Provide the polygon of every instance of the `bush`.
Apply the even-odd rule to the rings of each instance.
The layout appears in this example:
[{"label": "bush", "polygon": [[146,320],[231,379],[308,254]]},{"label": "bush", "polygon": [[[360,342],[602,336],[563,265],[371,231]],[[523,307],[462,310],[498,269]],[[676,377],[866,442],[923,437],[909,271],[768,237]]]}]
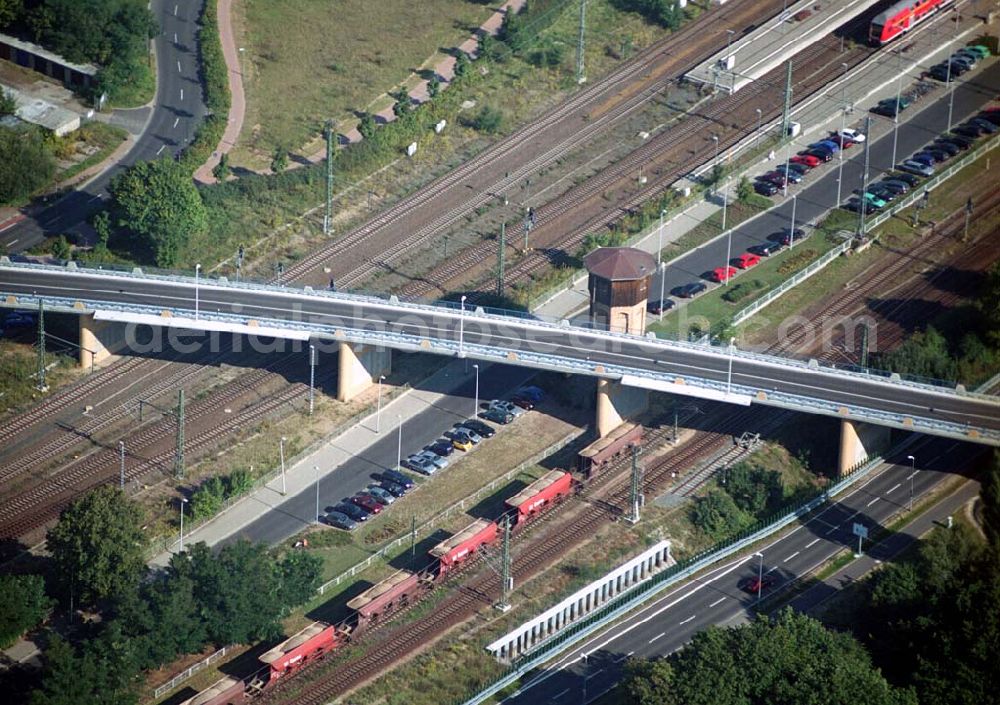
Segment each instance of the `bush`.
[{"label": "bush", "polygon": [[494,134],[501,131],[503,120],[503,115],[501,111],[491,106],[483,106],[475,118],[469,124],[478,131],[489,134]]},{"label": "bush", "polygon": [[740,509],[728,493],[717,490],[713,490],[704,497],[698,499],[691,511],[690,517],[693,524],[711,538],[716,541],[721,541],[731,537],[749,526],[753,520],[747,513]]},{"label": "bush", "polygon": [[728,287],[721,297],[724,300],[731,303],[736,303],[749,297],[767,287],[766,283],[760,280],[753,280],[748,282],[744,282]]},{"label": "bush", "polygon": [[0,88],[0,116],[13,115],[17,108],[16,100],[14,99],[14,95],[5,89]]},{"label": "bush", "polygon": [[50,181],[54,174],[56,167],[54,159],[45,143],[45,138],[38,129],[16,130],[0,128],[0,162],[3,166],[0,170],[0,205],[17,203],[27,198]]},{"label": "bush", "polygon": [[206,162],[221,140],[228,120],[228,114],[231,102],[228,83],[228,73],[222,51],[217,22],[217,0],[205,0],[202,13],[199,22],[201,26],[198,33],[200,60],[199,64],[204,92],[204,99],[209,112],[200,124],[190,145],[184,151],[181,162],[191,174]]},{"label": "bush", "polygon": [[28,630],[42,622],[47,616],[52,603],[45,594],[43,577],[36,575],[25,575],[15,576],[5,575],[0,577],[0,595],[5,596],[0,602],[0,649],[5,649],[11,646]]}]

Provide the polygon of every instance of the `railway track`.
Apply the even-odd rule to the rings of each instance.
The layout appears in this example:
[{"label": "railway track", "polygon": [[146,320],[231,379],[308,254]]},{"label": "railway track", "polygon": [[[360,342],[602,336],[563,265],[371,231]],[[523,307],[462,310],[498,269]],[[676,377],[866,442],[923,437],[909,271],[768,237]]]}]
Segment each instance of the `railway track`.
[{"label": "railway track", "polygon": [[[768,121],[778,115],[774,93],[783,78],[783,69],[777,69],[738,93],[710,103],[646,142],[617,163],[546,204],[535,209],[541,225],[532,230],[532,238],[541,245],[523,256],[507,268],[505,279],[507,285],[526,280],[552,265],[553,260],[572,256],[582,244],[586,235],[606,228],[704,162],[704,153],[714,147],[705,130],[717,133],[720,154],[751,132],[758,106]],[[795,95],[806,97],[843,73],[842,62],[854,67],[879,50],[861,45],[843,54],[839,54],[838,41],[829,35],[821,41],[809,46],[797,55],[799,80],[794,85]],[[429,273],[411,281],[397,292],[403,298],[418,298],[439,295],[460,286],[470,271],[481,270],[483,263],[496,261],[498,244],[494,241],[483,241],[464,250]],[[514,222],[507,232],[508,243],[517,242],[523,234],[523,222]],[[634,190],[634,176],[641,168],[647,176],[647,185],[637,194]],[[479,286],[470,298],[475,303],[494,287],[492,280]],[[610,192],[618,194],[612,205],[605,199]],[[862,23],[855,21],[851,31],[862,31]]]},{"label": "railway track", "polygon": [[[341,288],[354,287],[381,270],[388,261],[384,253],[393,252],[392,260],[427,243],[441,228],[456,223],[477,208],[493,200],[542,166],[582,146],[598,129],[605,129],[657,93],[661,83],[711,55],[725,39],[727,27],[741,31],[764,15],[770,16],[780,10],[779,2],[753,2],[745,0],[706,13],[654,45],[601,80],[581,90],[531,123],[357,228],[288,267],[279,281],[305,280],[318,269],[328,265]],[[590,129],[582,114],[588,114],[596,129]],[[428,213],[414,215],[414,211],[429,205]],[[489,172],[504,173],[503,178],[494,178]],[[448,189],[458,189],[458,193],[447,194]],[[547,159],[529,156],[543,154]],[[400,231],[407,233],[401,240]]]}]

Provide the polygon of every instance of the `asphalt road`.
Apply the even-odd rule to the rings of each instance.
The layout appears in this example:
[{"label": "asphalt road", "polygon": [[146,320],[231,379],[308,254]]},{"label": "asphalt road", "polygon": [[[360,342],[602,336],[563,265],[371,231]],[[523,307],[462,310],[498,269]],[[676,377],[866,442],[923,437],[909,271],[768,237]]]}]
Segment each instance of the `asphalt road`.
[{"label": "asphalt road", "polygon": [[[851,533],[856,522],[871,531],[899,512],[906,511],[911,496],[919,498],[951,474],[965,472],[971,465],[974,448],[948,441],[924,439],[911,446],[895,464],[882,465],[874,474],[802,525],[760,549],[762,558],[755,554],[719,566],[686,585],[665,594],[610,629],[567,652],[502,703],[509,705],[532,705],[543,702],[552,705],[565,705],[590,702],[619,682],[627,659],[661,657],[682,648],[696,633],[710,626],[736,624],[753,616],[757,596],[742,589],[746,582],[761,573],[774,580],[762,597],[790,586],[796,579],[806,575],[845,548],[857,549],[857,538]],[[892,547],[876,546],[873,554],[888,561]],[[909,452],[916,457],[914,471],[904,455]]]},{"label": "asphalt road", "polygon": [[[709,380],[724,392],[731,372],[733,393],[752,395],[754,403],[841,416],[840,406],[848,408],[853,419],[878,418],[880,423],[942,434],[941,429],[925,424],[924,419],[953,424],[953,432],[964,434],[967,427],[1000,431],[1000,401],[960,395],[929,386],[895,384],[882,377],[816,369],[768,355],[729,355],[727,349],[603,333],[584,329],[543,326],[528,319],[474,315],[440,307],[397,306],[387,302],[348,295],[319,296],[299,290],[244,289],[202,281],[198,289],[200,311],[238,312],[240,318],[304,321],[340,328],[392,335],[415,350],[421,339],[430,343],[426,351],[453,354],[451,347],[434,348],[434,340],[450,341],[455,348],[461,338],[468,356],[495,362],[516,354],[516,364],[545,367],[531,356],[544,355],[574,360],[582,372],[593,374],[654,374],[674,391],[674,379],[683,377],[690,386]],[[194,309],[195,282],[139,279],[92,271],[72,271],[40,267],[28,269],[1,267],[0,294],[23,294],[148,305],[153,309]],[[794,402],[780,399],[776,393],[794,395]],[[363,334],[352,334],[352,339],[364,342]],[[814,403],[816,399],[825,400],[826,407]]]},{"label": "asphalt road", "polygon": [[[778,206],[732,230],[731,246],[728,237],[720,238],[669,263],[664,279],[657,275],[650,286],[651,298],[658,298],[661,290],[667,297],[675,288],[697,281],[707,281],[706,276],[711,270],[726,265],[728,251],[732,260],[750,247],[771,241],[770,236],[781,236],[792,224],[793,198],[788,198]],[[937,88],[901,114],[901,121],[898,129],[897,164],[947,130],[949,107],[948,89],[942,83],[934,82]],[[837,205],[838,154],[834,160],[810,172],[803,182],[797,185],[789,184],[789,196],[795,195],[795,227],[816,223],[831,208]],[[997,97],[1000,86],[1000,62],[970,73],[955,82],[952,125],[957,125]],[[855,145],[844,152],[842,197],[840,203],[846,202],[853,190],[861,188],[864,162],[864,145]],[[870,149],[869,184],[892,168],[893,141],[891,132],[873,142]],[[862,112],[869,106],[858,106],[851,126],[864,130],[864,115],[871,115],[873,123],[890,119]],[[728,192],[730,199],[735,198],[735,183],[730,182]],[[785,156],[782,151],[774,164],[781,163]],[[741,281],[738,275],[731,282]]]},{"label": "asphalt road", "polygon": [[155,38],[157,65],[157,92],[148,122],[132,148],[119,163],[101,173],[81,188],[66,195],[51,205],[29,210],[27,219],[0,233],[0,252],[11,253],[27,250],[52,235],[78,233],[87,217],[101,207],[101,201],[107,197],[107,187],[111,179],[124,168],[139,161],[178,154],[192,138],[205,113],[197,52],[197,22],[202,2],[189,0],[151,0],[151,8],[161,27],[161,34]]},{"label": "asphalt road", "polygon": [[[403,458],[440,438],[443,432],[470,417],[475,391],[475,377],[471,377],[451,394],[441,398],[434,406],[403,423],[401,437],[395,421],[389,414],[383,414],[381,421],[382,435],[381,439],[321,479],[319,483],[319,510],[323,512],[379,479],[382,470],[396,467],[398,447]],[[284,502],[220,544],[225,545],[242,538],[274,544],[292,536],[314,521],[316,514],[316,486],[312,485]],[[527,370],[494,364],[481,372],[479,383],[479,397],[482,403],[502,396],[524,383],[531,373]],[[491,439],[485,439],[468,453],[473,455],[491,443]],[[418,485],[417,492],[433,492],[433,480],[431,485]],[[464,455],[463,451],[456,450],[448,459],[453,462]],[[449,467],[438,472],[461,472],[461,468]],[[526,419],[519,419],[515,424],[531,423]],[[498,427],[498,435],[504,433],[504,427]]]}]

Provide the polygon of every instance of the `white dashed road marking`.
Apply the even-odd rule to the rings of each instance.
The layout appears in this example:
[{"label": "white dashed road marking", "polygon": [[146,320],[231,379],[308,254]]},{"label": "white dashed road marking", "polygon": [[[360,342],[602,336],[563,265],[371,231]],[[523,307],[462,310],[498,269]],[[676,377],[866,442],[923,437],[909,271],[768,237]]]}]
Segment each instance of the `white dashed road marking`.
[{"label": "white dashed road marking", "polygon": [[696,618],[696,615],[693,615],[687,619],[680,622],[678,623],[681,625],[685,624],[689,622],[690,622]]},{"label": "white dashed road marking", "polygon": [[868,502],[866,506],[871,506],[878,501],[879,501],[880,497],[876,497],[869,502]]},{"label": "white dashed road marking", "polygon": [[179,117],[178,117],[176,119],[175,117],[175,122],[174,122],[173,126],[175,129],[178,125],[179,121]]},{"label": "white dashed road marking", "polygon": [[800,554],[800,551],[796,551],[796,552],[786,557],[782,562],[786,562],[794,558]]},{"label": "white dashed road marking", "polygon": [[665,632],[657,635],[652,638],[647,642],[650,643],[650,644],[654,642],[659,639],[665,635]]},{"label": "white dashed road marking", "polygon": [[816,544],[820,539],[821,538],[816,538],[808,544],[807,543],[806,548],[809,548]]},{"label": "white dashed road marking", "polygon": [[713,607],[716,606],[722,602],[727,598],[723,597],[722,597],[717,600],[709,605],[709,607]]},{"label": "white dashed road marking", "polygon": [[900,483],[897,483],[897,484],[888,490],[887,490],[886,494],[890,494],[894,491],[900,487]]}]

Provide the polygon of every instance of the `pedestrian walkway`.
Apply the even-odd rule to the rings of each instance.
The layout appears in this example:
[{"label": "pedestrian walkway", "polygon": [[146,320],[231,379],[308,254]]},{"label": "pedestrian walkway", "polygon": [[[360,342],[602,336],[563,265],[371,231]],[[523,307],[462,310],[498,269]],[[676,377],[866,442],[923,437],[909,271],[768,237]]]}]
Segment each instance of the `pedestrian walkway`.
[{"label": "pedestrian walkway", "polygon": [[[455,360],[420,384],[420,389],[409,389],[381,408],[381,424],[374,413],[325,443],[319,448],[286,467],[285,491],[282,495],[282,481],[280,476],[239,501],[212,520],[183,535],[184,545],[200,542],[214,545],[236,534],[269,511],[282,511],[282,505],[297,495],[314,491],[317,481],[333,474],[347,461],[361,455],[376,442],[387,437],[389,429],[397,429],[400,418],[403,423],[415,418],[441,401],[470,379],[463,360]],[[179,536],[170,549],[154,557],[149,564],[155,566],[168,565],[171,555],[180,549]],[[382,433],[375,432],[378,424]]]},{"label": "pedestrian walkway", "polygon": [[[876,139],[892,130],[894,120],[870,114],[868,110],[881,99],[894,97],[925,77],[926,71],[972,38],[990,29],[983,21],[996,3],[992,0],[977,0],[962,5],[961,19],[953,24],[947,15],[925,25],[885,51],[876,53],[868,60],[793,108],[790,120],[801,124],[801,133],[776,153],[762,154],[747,167],[730,176],[729,183],[735,183],[743,173],[752,178],[769,170],[822,135],[842,127],[864,128],[865,117],[872,116],[872,137]],[[675,241],[721,209],[722,199],[705,197],[665,221],[662,234],[658,223],[653,224],[632,246],[653,254]],[[572,318],[584,312],[589,304],[586,273],[582,273],[568,286],[533,308],[533,313],[543,318]],[[752,152],[765,139],[780,130],[780,119],[762,125],[719,158],[730,162],[744,152]],[[932,92],[900,115],[900,120],[907,120],[923,107],[950,89],[943,84],[932,82],[935,87]],[[691,188],[712,165],[709,159],[688,178],[682,178],[671,186],[676,189]],[[773,198],[778,206],[784,200],[780,193]],[[651,287],[655,291],[658,284],[656,279]],[[978,70],[969,76],[975,80]],[[714,240],[700,246],[709,247]],[[682,255],[666,265],[682,259]],[[835,161],[825,168],[835,167]]]}]

